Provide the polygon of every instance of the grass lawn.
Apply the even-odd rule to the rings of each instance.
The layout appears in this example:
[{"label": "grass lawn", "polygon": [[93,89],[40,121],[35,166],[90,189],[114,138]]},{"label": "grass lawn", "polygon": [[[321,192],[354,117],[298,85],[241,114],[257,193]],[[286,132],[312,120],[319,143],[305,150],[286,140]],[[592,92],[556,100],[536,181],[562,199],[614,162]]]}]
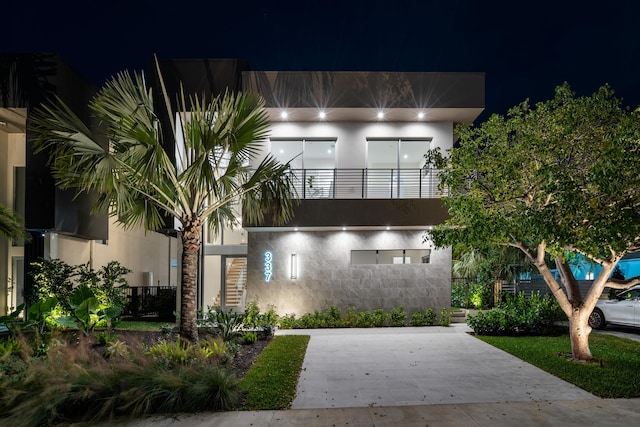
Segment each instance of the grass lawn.
[{"label": "grass lawn", "polygon": [[240,383],[240,387],[246,394],[242,410],[258,410],[285,409],[289,408],[295,396],[298,379],[310,337],[305,335],[276,336],[272,341],[262,352]]},{"label": "grass lawn", "polygon": [[587,363],[570,361],[567,357],[570,353],[570,342],[568,334],[555,337],[520,337],[476,336],[480,339],[583,389],[597,396],[604,398],[627,398],[640,397],[640,342],[605,334],[591,333],[590,338],[590,347],[594,360]]},{"label": "grass lawn", "polygon": [[144,331],[160,331],[163,325],[170,325],[171,327],[175,326],[175,323],[169,322],[162,322],[140,321],[130,321],[124,320],[117,323],[115,327],[116,330],[120,329],[121,330]]}]

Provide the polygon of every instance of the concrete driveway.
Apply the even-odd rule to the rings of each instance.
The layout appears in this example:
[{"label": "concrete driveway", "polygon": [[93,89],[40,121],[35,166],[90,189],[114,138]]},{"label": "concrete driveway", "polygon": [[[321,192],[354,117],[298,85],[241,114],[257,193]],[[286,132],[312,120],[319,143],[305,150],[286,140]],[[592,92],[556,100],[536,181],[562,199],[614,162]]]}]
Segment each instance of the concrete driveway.
[{"label": "concrete driveway", "polygon": [[303,409],[481,403],[581,400],[598,399],[581,389],[520,360],[467,334],[470,329],[464,324],[454,324],[449,327],[300,330],[279,331],[278,335],[293,334],[311,335],[298,385],[298,392],[291,409]]}]

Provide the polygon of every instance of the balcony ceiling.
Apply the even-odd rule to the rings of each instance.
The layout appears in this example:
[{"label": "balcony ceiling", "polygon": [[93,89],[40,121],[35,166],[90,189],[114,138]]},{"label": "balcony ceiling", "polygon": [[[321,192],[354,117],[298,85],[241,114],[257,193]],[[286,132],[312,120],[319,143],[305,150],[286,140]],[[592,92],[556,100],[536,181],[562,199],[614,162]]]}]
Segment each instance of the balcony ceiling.
[{"label": "balcony ceiling", "polygon": [[0,132],[13,133],[26,133],[26,118],[27,114],[26,109],[22,108],[0,108]]}]

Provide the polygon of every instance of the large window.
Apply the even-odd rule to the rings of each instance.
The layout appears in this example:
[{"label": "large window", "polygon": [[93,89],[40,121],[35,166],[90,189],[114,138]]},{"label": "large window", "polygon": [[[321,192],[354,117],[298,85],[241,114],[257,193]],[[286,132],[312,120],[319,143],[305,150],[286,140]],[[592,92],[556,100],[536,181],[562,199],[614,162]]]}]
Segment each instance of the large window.
[{"label": "large window", "polygon": [[323,138],[295,138],[291,139],[271,139],[271,154],[279,161],[283,163],[290,162],[291,168],[295,170],[297,180],[296,187],[297,192],[307,198],[320,198],[333,197],[336,140]]},{"label": "large window", "polygon": [[372,169],[421,169],[424,165],[424,156],[431,147],[431,138],[400,138],[396,139],[384,138],[367,138],[367,168]]},{"label": "large window", "polygon": [[314,138],[284,138],[282,139],[271,139],[271,154],[279,161],[283,163],[291,162],[292,168],[297,169],[331,169],[335,168],[335,153],[336,139]]},{"label": "large window", "polygon": [[425,264],[430,262],[431,249],[400,249],[396,250],[351,250],[351,264],[354,265],[379,264]]},{"label": "large window", "polygon": [[422,193],[423,176],[426,174],[423,168],[425,160],[424,156],[431,147],[431,138],[404,138],[400,139],[378,138],[367,138],[367,198],[421,197]]}]

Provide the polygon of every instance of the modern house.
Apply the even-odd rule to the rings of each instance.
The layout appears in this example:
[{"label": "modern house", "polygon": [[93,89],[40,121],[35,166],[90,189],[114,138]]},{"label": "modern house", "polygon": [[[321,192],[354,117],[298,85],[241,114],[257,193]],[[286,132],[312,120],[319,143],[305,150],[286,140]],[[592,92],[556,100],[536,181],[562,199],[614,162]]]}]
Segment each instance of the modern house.
[{"label": "modern house", "polygon": [[[484,73],[315,72],[251,71],[247,63],[240,60],[160,60],[163,77],[169,93],[177,92],[180,81],[188,94],[216,95],[228,89],[256,92],[264,97],[272,127],[262,151],[292,165],[300,203],[291,222],[282,226],[244,223],[241,229],[225,230],[217,236],[205,235],[201,259],[199,305],[221,305],[241,311],[245,302],[256,300],[261,308],[274,308],[279,314],[294,313],[298,315],[328,306],[390,309],[401,305],[407,310],[449,307],[451,292],[451,250],[437,250],[424,240],[424,231],[448,217],[440,199],[437,172],[424,164],[424,153],[435,146],[445,150],[454,145],[454,124],[473,122],[484,109]],[[177,242],[172,233],[125,232],[105,218],[88,215],[90,200],[71,201],[70,195],[55,188],[47,172],[46,159],[32,153],[26,128],[29,112],[46,94],[57,93],[81,113],[93,88],[81,91],[80,76],[64,77],[73,72],[56,57],[43,86],[37,55],[0,56],[0,178],[0,202],[21,211],[21,197],[25,194],[25,219],[34,239],[23,247],[18,241],[0,243],[0,311],[18,304],[26,264],[39,256],[57,257],[74,264],[89,262],[96,267],[114,259],[135,271],[128,277],[131,285],[175,285],[178,280]],[[34,86],[39,97],[22,97],[24,102],[4,96],[8,87],[21,87]],[[160,89],[155,67],[149,67],[149,81],[154,92]],[[168,148],[181,135],[172,135],[165,140]],[[23,76],[29,70],[35,76],[28,83]]]}]

